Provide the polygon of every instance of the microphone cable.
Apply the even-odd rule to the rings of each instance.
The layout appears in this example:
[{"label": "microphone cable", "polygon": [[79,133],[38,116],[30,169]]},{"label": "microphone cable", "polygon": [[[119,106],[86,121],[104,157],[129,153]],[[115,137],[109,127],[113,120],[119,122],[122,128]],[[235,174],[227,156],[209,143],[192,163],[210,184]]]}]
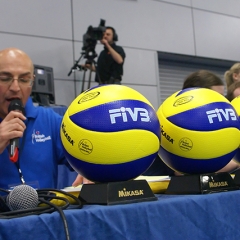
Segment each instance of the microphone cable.
[{"label": "microphone cable", "polygon": [[[56,189],[46,188],[42,189],[36,190],[38,194],[38,198],[39,202],[38,207],[34,208],[16,210],[10,211],[0,212],[0,219],[9,219],[27,216],[32,215],[39,215],[45,213],[51,213],[55,211],[57,211],[59,214],[63,222],[65,234],[66,236],[66,240],[70,240],[70,237],[69,230],[66,218],[64,212],[62,211],[66,209],[71,205],[75,205],[74,209],[75,208],[81,209],[83,205],[82,201],[80,199],[73,195],[64,191]],[[60,206],[54,203],[53,204],[54,200],[60,200]],[[0,187],[0,191],[2,191],[6,193],[10,193],[10,191],[9,190],[1,189]],[[58,193],[62,195],[63,196],[57,196]],[[70,201],[74,203],[75,204],[71,204]]]},{"label": "microphone cable", "polygon": [[[65,204],[64,208],[58,207],[58,206],[54,204],[49,201],[45,200],[44,197],[44,195],[42,195],[42,196],[39,200],[43,203],[44,203],[52,207],[59,213],[62,220],[63,221],[64,229],[66,236],[66,240],[70,240],[70,237],[68,227],[67,221],[65,215],[63,211],[63,209],[66,209],[69,205],[69,201],[66,199],[62,197],[56,197],[56,198],[61,200],[66,201],[66,206]],[[46,194],[45,196],[48,197]]]}]

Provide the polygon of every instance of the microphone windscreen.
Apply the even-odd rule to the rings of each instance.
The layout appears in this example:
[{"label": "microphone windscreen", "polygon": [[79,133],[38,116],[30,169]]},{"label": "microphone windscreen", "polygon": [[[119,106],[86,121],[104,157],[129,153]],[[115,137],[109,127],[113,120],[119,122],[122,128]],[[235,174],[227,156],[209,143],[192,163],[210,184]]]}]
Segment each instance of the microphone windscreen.
[{"label": "microphone windscreen", "polygon": [[20,99],[13,99],[10,103],[8,108],[8,112],[17,110],[21,112],[25,115],[25,112],[24,107]]},{"label": "microphone windscreen", "polygon": [[37,191],[33,188],[27,185],[19,185],[15,187],[14,187],[12,191],[8,194],[6,201],[8,206],[10,209],[11,210],[19,210],[35,208],[37,207],[39,202],[38,199],[38,195]]}]

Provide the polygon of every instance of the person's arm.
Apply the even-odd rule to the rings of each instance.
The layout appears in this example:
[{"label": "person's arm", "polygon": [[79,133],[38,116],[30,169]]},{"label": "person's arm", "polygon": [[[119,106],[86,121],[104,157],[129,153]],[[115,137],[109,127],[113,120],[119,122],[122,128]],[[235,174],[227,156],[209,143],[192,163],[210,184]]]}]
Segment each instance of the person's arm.
[{"label": "person's arm", "polygon": [[231,173],[232,172],[238,168],[240,167],[240,165],[234,161],[232,159],[227,165],[218,171],[216,172],[227,172]]},{"label": "person's arm", "polygon": [[16,111],[11,111],[3,120],[0,124],[0,154],[2,153],[9,143],[10,139],[19,138],[23,136],[23,133],[26,128],[26,126],[23,121],[24,120],[27,118],[21,113]]},{"label": "person's arm", "polygon": [[113,58],[115,62],[119,63],[117,64],[121,64],[123,63],[123,59],[121,55],[112,48],[110,44],[109,44],[107,40],[103,39],[102,38],[101,43],[105,45],[105,47],[106,47]]},{"label": "person's arm", "polygon": [[87,64],[82,64],[81,67],[91,70],[95,72],[96,70],[95,66],[93,65],[95,64],[91,64],[85,63]]},{"label": "person's arm", "polygon": [[94,183],[89,180],[85,178],[79,174],[78,174],[75,180],[72,184],[73,187],[77,187],[78,185],[83,184]]}]

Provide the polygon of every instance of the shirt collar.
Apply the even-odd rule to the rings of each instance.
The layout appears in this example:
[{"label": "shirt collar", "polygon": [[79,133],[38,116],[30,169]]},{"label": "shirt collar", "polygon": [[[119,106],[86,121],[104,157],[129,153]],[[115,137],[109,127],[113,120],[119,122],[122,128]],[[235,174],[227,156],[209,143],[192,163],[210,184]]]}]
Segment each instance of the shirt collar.
[{"label": "shirt collar", "polygon": [[37,116],[37,109],[33,104],[32,99],[33,98],[29,97],[26,103],[25,108],[26,117],[29,118],[36,118]]}]

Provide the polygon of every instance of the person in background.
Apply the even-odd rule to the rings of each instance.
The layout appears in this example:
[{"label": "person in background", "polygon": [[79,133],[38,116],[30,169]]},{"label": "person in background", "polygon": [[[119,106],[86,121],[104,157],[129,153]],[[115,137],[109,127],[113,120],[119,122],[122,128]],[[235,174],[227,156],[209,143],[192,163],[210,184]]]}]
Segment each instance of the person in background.
[{"label": "person in background", "polygon": [[224,76],[227,86],[227,88],[231,86],[230,85],[237,81],[240,81],[240,63],[235,63],[230,69],[225,72]]},{"label": "person in background", "polygon": [[190,74],[184,81],[182,89],[190,88],[195,87],[206,88],[211,89],[218,92],[223,95],[224,95],[224,84],[222,80],[216,75],[209,71],[205,70],[200,70]]},{"label": "person in background", "polygon": [[100,84],[121,84],[123,73],[123,66],[126,55],[122,47],[115,44],[117,43],[114,42],[118,41],[118,37],[114,28],[112,27],[106,27],[102,40],[100,42],[104,45],[104,49],[101,52],[98,58],[97,63],[97,70],[94,65],[86,64],[81,66],[90,69],[96,72],[96,74],[95,81],[99,83]]},{"label": "person in background", "polygon": [[234,98],[235,98],[240,95],[240,81],[238,81],[233,83],[228,87],[227,92],[226,98],[231,102]]},{"label": "person in background", "polygon": [[[216,91],[221,94],[224,95],[224,84],[223,82],[218,76],[211,72],[206,70],[200,70],[192,73],[184,80],[182,89],[192,88],[196,87],[212,89],[212,90]],[[156,176],[167,175],[171,176],[176,175],[181,175],[180,173],[176,172],[168,167],[161,159],[158,155],[153,163],[143,174],[144,175],[154,175]],[[240,167],[235,161],[231,160],[225,167],[218,171],[219,172],[232,172]]]},{"label": "person in background", "polygon": [[[21,174],[26,184],[32,183],[39,188],[56,188],[57,184],[58,164],[69,164],[65,158],[60,138],[60,129],[62,117],[49,108],[39,107],[34,106],[30,96],[34,80],[34,69],[33,64],[29,56],[24,52],[16,48],[8,48],[0,51],[0,167],[0,188],[6,189],[24,183],[21,179]],[[16,165],[10,160],[8,151],[10,140],[15,138],[19,138],[19,156]],[[25,115],[19,111],[12,111],[8,112],[9,103],[15,99],[19,99],[22,103],[25,109]],[[76,186],[83,182],[83,177],[78,175],[73,185]]]}]

